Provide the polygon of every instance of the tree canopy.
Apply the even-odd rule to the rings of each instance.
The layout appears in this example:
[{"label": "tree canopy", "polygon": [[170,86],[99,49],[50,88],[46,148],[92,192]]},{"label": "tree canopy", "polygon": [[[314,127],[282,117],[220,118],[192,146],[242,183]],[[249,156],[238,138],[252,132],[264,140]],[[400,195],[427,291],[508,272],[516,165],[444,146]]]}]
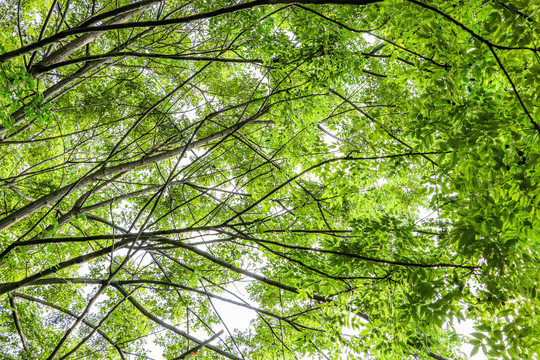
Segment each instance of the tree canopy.
[{"label": "tree canopy", "polygon": [[[540,4],[531,0],[292,0],[6,0],[0,3],[0,352],[6,359],[145,359],[157,345],[167,360],[189,358],[220,359],[466,359],[463,343],[493,359],[539,359],[540,176]],[[256,313],[249,330],[237,331],[219,312],[221,303],[235,305],[237,313]],[[475,324],[472,336],[461,335],[455,328],[463,321]]]}]

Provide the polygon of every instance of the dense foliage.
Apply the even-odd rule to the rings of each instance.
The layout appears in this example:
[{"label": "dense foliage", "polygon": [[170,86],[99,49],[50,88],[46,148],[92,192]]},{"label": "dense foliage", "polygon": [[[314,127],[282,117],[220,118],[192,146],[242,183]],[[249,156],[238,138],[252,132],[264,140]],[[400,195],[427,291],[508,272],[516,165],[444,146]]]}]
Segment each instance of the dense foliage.
[{"label": "dense foliage", "polygon": [[[369,359],[465,359],[463,343],[493,359],[539,359],[540,319],[537,289],[540,279],[540,125],[540,6],[537,1],[453,0],[214,0],[7,0],[0,3],[0,354],[9,359],[142,359],[158,346],[165,358],[246,359],[364,358]],[[256,315],[249,330],[236,332],[220,313],[224,302]],[[461,335],[454,329],[463,321],[475,323],[472,337]]]}]

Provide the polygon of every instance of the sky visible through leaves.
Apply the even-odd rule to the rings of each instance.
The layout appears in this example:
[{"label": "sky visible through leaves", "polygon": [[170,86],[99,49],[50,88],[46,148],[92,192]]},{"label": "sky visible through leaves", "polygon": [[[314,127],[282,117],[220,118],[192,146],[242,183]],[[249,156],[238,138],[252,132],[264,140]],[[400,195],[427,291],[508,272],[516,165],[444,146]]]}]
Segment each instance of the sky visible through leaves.
[{"label": "sky visible through leaves", "polygon": [[540,4],[536,1],[432,0],[0,0],[0,354],[9,360],[120,359],[311,359],[539,359],[540,205]]}]

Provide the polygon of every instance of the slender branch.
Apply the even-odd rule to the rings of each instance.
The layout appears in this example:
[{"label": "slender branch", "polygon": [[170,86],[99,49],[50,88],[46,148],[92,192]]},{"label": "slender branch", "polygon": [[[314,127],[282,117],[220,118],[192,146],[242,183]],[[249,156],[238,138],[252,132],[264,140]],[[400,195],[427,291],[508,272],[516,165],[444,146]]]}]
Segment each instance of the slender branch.
[{"label": "slender branch", "polygon": [[209,344],[216,339],[222,335],[224,331],[222,330],[217,333],[208,339],[204,341],[200,344],[188,350],[177,357],[176,357],[171,360],[179,360],[184,359],[190,355],[196,355],[198,351],[208,344]]},{"label": "slender branch", "polygon": [[[49,24],[51,16],[57,4],[58,0],[54,0],[49,10],[46,18],[41,28],[40,33],[38,37],[38,41],[42,40],[42,39]],[[26,68],[30,68],[35,57],[38,51],[34,51],[36,52],[33,52],[28,63],[28,67]]]},{"label": "slender branch", "polygon": [[488,45],[491,52],[494,56],[500,68],[501,68],[512,87],[517,98],[521,106],[525,112],[538,134],[540,135],[540,126],[534,119],[528,110],[523,101],[516,87],[509,74],[496,53],[492,45]]},{"label": "slender branch", "polygon": [[[412,147],[394,135],[381,124],[367,113],[360,108],[349,99],[338,92],[330,88],[330,92],[336,95],[342,99],[375,124],[381,127],[385,133],[393,139],[405,146],[411,150],[414,148]],[[428,153],[418,154],[423,157],[431,163],[436,166],[438,166],[438,164],[427,156]]]},{"label": "slender branch", "polygon": [[202,341],[185,332],[170,324],[160,319],[149,312],[125,290],[119,285],[112,285],[123,295],[128,298],[128,300],[140,313],[154,322],[159,325],[183,337],[200,345],[205,344],[203,346],[229,359],[234,360],[242,360],[242,359],[221,349],[209,344],[210,343],[204,344],[204,341]]},{"label": "slender branch", "polygon": [[[10,293],[15,297],[23,298],[29,301],[35,302],[57,310],[66,314],[72,317],[76,318],[80,317],[78,315],[70,311],[59,306],[41,299],[28,295],[17,292]],[[87,320],[83,320],[82,323],[91,328],[96,330],[100,335],[116,349],[122,359],[126,360],[126,358],[123,351],[118,344],[114,341],[95,325]]]},{"label": "slender branch", "polygon": [[394,158],[417,156],[427,157],[427,155],[438,154],[442,152],[410,152],[408,153],[387,155],[366,157],[359,157],[347,156],[336,158],[328,159],[311,166],[305,170],[290,178],[286,181],[271,190],[252,204],[229,219],[227,222],[232,221],[249,211],[290,183],[315,169],[330,163],[342,161],[355,161],[382,160]]},{"label": "slender branch", "polygon": [[343,256],[344,256],[366,261],[377,263],[409,267],[430,268],[443,268],[447,267],[454,268],[459,268],[471,270],[477,269],[478,266],[442,263],[428,264],[415,263],[404,261],[397,261],[364,256],[356,254],[333,250],[320,249],[294,245],[290,245],[280,242],[251,238],[253,237],[245,237],[241,235],[234,235],[240,238],[251,240],[257,243],[272,244],[286,249],[299,250]]},{"label": "slender branch", "polygon": [[9,296],[9,302],[12,309],[12,315],[17,332],[21,340],[22,345],[24,350],[25,350],[28,354],[30,349],[28,345],[28,341],[22,329],[22,326],[19,319],[17,312],[16,298],[12,296]]},{"label": "slender branch", "polygon": [[[298,288],[291,286],[255,273],[238,267],[215,256],[207,252],[190,245],[180,242],[173,241],[166,239],[161,239],[159,240],[165,243],[170,243],[178,245],[178,247],[186,249],[201,256],[222,267],[232,271],[249,277],[271,286],[285,290],[292,293],[298,294],[300,291]],[[331,298],[316,294],[308,295],[311,299],[321,302],[331,302]],[[368,320],[368,316],[360,312],[358,316]]]}]

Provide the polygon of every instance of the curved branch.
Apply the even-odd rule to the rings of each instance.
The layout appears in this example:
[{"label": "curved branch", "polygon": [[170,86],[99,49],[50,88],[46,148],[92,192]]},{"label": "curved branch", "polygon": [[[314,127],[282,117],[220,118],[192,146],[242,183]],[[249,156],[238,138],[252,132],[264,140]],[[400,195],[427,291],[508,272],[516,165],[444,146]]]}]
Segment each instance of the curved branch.
[{"label": "curved branch", "polygon": [[249,2],[194,15],[176,19],[135,22],[124,24],[113,24],[100,26],[68,29],[37,42],[6,53],[0,56],[0,63],[4,62],[67,38],[73,35],[89,33],[102,33],[109,30],[128,29],[144,27],[162,26],[187,23],[194,21],[212,18],[244,10],[267,5],[274,5],[298,3],[309,4],[330,4],[365,5],[380,2],[383,0],[257,0]]},{"label": "curved branch", "polygon": [[510,47],[498,45],[493,43],[481,36],[477,34],[472,30],[466,26],[449,15],[438,9],[434,7],[416,0],[405,0],[407,1],[434,12],[442,16],[459,27],[464,30],[476,39],[489,46],[492,47],[503,50],[528,50],[532,51],[536,53],[538,50],[533,48],[525,47]]},{"label": "curved branch", "polygon": [[537,133],[540,135],[540,126],[534,119],[526,107],[516,87],[509,74],[494,50],[492,45],[488,45],[489,48],[491,52],[494,56],[500,68],[501,68],[512,87],[521,106],[524,110],[529,119]]}]

